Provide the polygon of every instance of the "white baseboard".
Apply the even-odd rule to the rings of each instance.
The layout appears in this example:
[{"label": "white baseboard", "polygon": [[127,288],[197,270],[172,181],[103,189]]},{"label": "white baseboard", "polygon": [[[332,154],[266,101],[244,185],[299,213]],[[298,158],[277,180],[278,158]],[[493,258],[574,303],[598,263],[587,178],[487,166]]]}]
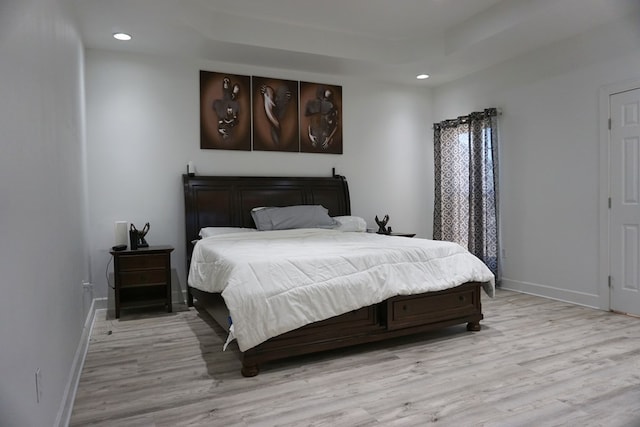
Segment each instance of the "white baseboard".
[{"label": "white baseboard", "polygon": [[94,299],[95,306],[95,310],[107,309],[108,307],[108,298],[104,297],[105,298],[98,298]]},{"label": "white baseboard", "polygon": [[[60,427],[65,427],[69,425],[77,389],[87,352],[92,331],[94,324],[96,311],[98,307],[102,303],[101,299],[93,299],[84,324],[82,334],[76,351],[62,402],[54,425]],[[104,304],[106,309],[107,298],[104,297]]]},{"label": "white baseboard", "polygon": [[601,309],[600,304],[600,296],[598,295],[558,288],[551,286],[532,283],[513,280],[503,277],[501,281],[501,289],[510,290],[532,295],[538,296],[592,308]]},{"label": "white baseboard", "polygon": [[172,293],[172,303],[175,304],[186,304],[187,298],[187,292],[188,291],[179,289],[180,290],[173,290]]}]

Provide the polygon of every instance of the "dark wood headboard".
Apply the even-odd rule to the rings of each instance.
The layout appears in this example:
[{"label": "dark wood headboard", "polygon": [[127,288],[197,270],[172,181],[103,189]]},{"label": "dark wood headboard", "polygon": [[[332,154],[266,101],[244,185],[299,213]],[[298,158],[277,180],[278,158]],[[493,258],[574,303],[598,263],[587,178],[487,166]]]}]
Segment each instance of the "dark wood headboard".
[{"label": "dark wood headboard", "polygon": [[192,241],[198,239],[198,233],[201,228],[211,226],[255,227],[251,214],[251,208],[262,206],[284,206],[308,204],[321,205],[328,209],[330,216],[350,215],[350,202],[347,180],[338,174],[331,177],[242,177],[220,176],[190,176],[185,174],[183,177],[185,204],[187,262],[193,248]]}]

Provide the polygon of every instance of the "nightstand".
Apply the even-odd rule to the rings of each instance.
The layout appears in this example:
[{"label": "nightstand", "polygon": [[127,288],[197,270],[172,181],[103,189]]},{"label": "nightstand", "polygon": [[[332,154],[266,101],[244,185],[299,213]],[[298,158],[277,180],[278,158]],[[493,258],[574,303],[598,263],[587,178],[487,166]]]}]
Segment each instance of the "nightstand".
[{"label": "nightstand", "polygon": [[396,236],[412,238],[413,237],[417,234],[413,233],[399,233],[393,232],[389,234],[392,236]]},{"label": "nightstand", "polygon": [[393,232],[389,234],[381,233],[376,233],[379,234],[391,236],[407,237],[410,238],[414,237],[417,234],[413,233],[401,233]]},{"label": "nightstand", "polygon": [[133,250],[111,251],[114,260],[115,294],[115,317],[119,318],[121,309],[149,307],[163,305],[167,307],[167,312],[172,312],[171,291],[171,263],[170,256],[174,248],[170,246],[150,246]]}]

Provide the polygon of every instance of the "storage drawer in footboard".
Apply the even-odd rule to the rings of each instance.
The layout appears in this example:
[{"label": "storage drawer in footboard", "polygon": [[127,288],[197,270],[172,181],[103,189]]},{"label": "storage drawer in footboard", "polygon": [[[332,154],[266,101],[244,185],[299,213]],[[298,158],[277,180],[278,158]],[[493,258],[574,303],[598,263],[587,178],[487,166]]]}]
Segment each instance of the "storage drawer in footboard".
[{"label": "storage drawer in footboard", "polygon": [[273,338],[268,341],[284,341],[293,338],[299,339],[301,337],[310,338],[311,340],[322,339],[327,337],[348,336],[372,329],[379,325],[377,313],[375,305],[366,307],[351,311],[344,314],[310,324]]},{"label": "storage drawer in footboard", "polygon": [[[322,321],[313,323],[272,338],[248,350],[243,353],[243,369],[271,360],[335,349],[373,341],[377,338],[386,336],[388,332],[382,324],[378,315],[378,304],[359,309]],[[249,368],[248,372],[250,376],[253,371]],[[242,374],[247,376],[247,372]]]},{"label": "storage drawer in footboard", "polygon": [[399,296],[387,300],[387,329],[391,330],[412,327],[460,318],[475,314],[481,314],[480,293],[478,284],[469,283],[448,290],[405,296]]}]

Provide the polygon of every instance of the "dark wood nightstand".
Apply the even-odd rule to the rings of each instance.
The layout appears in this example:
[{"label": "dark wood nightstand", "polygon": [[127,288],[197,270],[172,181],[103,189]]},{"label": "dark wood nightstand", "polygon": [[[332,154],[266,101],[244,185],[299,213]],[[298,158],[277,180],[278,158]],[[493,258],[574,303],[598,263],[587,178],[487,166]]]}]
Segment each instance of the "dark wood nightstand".
[{"label": "dark wood nightstand", "polygon": [[393,232],[389,234],[392,236],[396,236],[412,238],[413,237],[417,234],[413,233],[399,233]]},{"label": "dark wood nightstand", "polygon": [[411,238],[413,237],[417,234],[413,233],[401,233],[393,232],[389,234],[381,233],[376,233],[379,234],[392,236],[407,237]]},{"label": "dark wood nightstand", "polygon": [[172,312],[171,289],[171,263],[170,256],[174,248],[170,246],[151,246],[134,250],[110,251],[114,259],[115,295],[115,317],[120,318],[120,309],[137,308],[165,305],[168,312]]}]

